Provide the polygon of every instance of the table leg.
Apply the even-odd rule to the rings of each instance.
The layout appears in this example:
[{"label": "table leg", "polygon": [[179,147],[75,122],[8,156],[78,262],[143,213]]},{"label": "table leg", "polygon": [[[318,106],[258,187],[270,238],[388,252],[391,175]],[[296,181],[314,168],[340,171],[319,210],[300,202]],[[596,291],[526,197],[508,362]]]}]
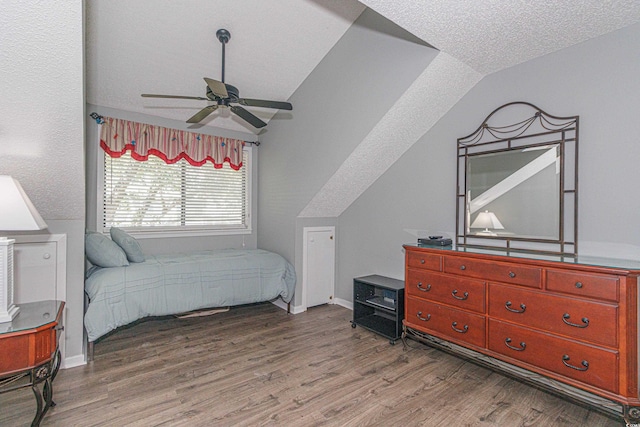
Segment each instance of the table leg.
[{"label": "table leg", "polygon": [[53,359],[53,367],[51,377],[52,382],[55,378],[59,370],[61,363],[61,353],[59,349],[60,348],[57,348]]},{"label": "table leg", "polygon": [[[60,362],[60,354],[58,349],[52,360],[48,363],[32,370],[31,377],[32,386],[31,387],[35,397],[37,406],[36,414],[31,424],[32,427],[38,427],[50,407],[56,406],[54,401],[53,403],[53,380],[59,368]],[[42,394],[37,384],[44,383]]]},{"label": "table leg", "polygon": [[36,401],[37,405],[36,414],[31,424],[32,427],[38,427],[42,418],[43,414],[43,398],[36,383],[32,384],[32,390],[34,394]]},{"label": "table leg", "polygon": [[43,389],[43,396],[45,403],[45,412],[49,407],[53,407],[57,405],[55,403],[53,400],[53,388],[52,386],[53,378],[49,378],[44,382]]},{"label": "table leg", "polygon": [[407,339],[407,332],[406,327],[403,323],[403,330],[401,336],[401,340],[403,344],[403,350],[405,350],[405,352],[408,348]]}]

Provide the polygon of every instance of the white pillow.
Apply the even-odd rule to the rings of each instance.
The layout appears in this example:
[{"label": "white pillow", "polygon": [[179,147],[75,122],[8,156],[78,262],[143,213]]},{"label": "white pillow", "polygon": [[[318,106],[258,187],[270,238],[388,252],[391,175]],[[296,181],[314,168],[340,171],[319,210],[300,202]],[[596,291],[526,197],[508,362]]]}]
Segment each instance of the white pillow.
[{"label": "white pillow", "polygon": [[125,252],[117,244],[107,237],[99,233],[88,233],[85,237],[85,252],[89,261],[94,265],[101,267],[112,267],[129,266]]},{"label": "white pillow", "polygon": [[145,257],[137,240],[133,237],[121,229],[115,227],[111,227],[110,231],[111,239],[119,246],[123,249],[129,262],[133,262],[137,263],[145,261]]}]

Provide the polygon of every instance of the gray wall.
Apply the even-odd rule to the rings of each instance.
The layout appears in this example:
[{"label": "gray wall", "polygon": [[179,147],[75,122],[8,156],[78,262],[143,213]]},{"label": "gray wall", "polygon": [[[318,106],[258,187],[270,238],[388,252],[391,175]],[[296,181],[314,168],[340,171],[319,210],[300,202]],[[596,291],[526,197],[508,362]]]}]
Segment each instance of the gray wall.
[{"label": "gray wall", "polygon": [[[98,202],[96,198],[97,194],[97,176],[98,156],[104,155],[99,145],[99,127],[94,120],[88,116],[92,111],[104,116],[135,121],[182,130],[198,132],[248,141],[255,141],[258,136],[251,134],[231,131],[219,128],[203,127],[196,129],[191,128],[184,122],[167,119],[87,104],[86,171],[87,202],[86,207],[87,229],[92,230],[97,230],[97,217]],[[253,148],[252,156],[253,161],[252,168],[252,208],[254,213],[251,218],[253,231],[249,234],[244,234],[189,237],[157,238],[139,238],[140,245],[144,253],[151,254],[171,253],[188,251],[231,248],[256,248],[257,234],[255,230],[257,223],[257,186],[259,149]]]},{"label": "gray wall", "polygon": [[404,255],[401,245],[416,239],[404,229],[439,230],[455,233],[456,139],[473,132],[489,113],[502,104],[514,101],[529,101],[551,114],[561,116],[580,115],[579,178],[579,253],[634,259],[640,258],[640,228],[636,226],[640,203],[636,186],[640,179],[640,169],[637,164],[640,157],[640,122],[636,117],[640,107],[640,23],[621,30],[499,72],[486,77],[339,217],[337,298],[351,300],[352,277],[376,273],[400,279],[404,278]]},{"label": "gray wall", "polygon": [[[371,10],[365,11],[290,98],[294,108],[291,121],[284,115],[271,121],[265,133],[261,135],[258,226],[258,247],[279,253],[292,262],[298,274],[298,290],[301,284],[302,230],[304,226],[335,225],[335,217],[316,220],[312,218],[296,219],[299,213],[334,173],[342,163],[435,56],[438,52],[420,43],[413,37]],[[296,306],[302,300],[298,291],[295,300]]]},{"label": "gray wall", "polygon": [[84,165],[83,4],[83,0],[70,0],[63,3],[28,0],[3,0],[0,4],[0,34],[2,58],[0,64],[0,174],[11,175],[18,180],[48,225],[48,229],[28,234],[67,234],[66,314],[65,337],[66,362],[73,364],[83,363],[83,341],[84,237],[85,210]]}]

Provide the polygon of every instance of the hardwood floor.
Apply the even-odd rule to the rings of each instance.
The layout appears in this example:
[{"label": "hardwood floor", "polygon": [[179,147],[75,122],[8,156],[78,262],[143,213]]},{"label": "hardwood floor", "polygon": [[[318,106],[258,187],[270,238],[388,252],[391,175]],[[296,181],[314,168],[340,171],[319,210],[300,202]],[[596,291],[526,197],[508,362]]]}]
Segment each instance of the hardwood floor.
[{"label": "hardwood floor", "polygon": [[[315,307],[299,315],[289,315],[270,303],[236,308],[209,317],[153,320],[140,323],[109,336],[95,346],[95,360],[89,365],[60,371],[54,383],[54,399],[57,404],[45,417],[43,425],[50,426],[293,426],[617,426],[624,424],[440,351],[412,341],[408,350],[362,328],[350,328],[351,311],[335,305]],[[0,426],[29,426],[36,405],[30,390],[0,395]]]}]

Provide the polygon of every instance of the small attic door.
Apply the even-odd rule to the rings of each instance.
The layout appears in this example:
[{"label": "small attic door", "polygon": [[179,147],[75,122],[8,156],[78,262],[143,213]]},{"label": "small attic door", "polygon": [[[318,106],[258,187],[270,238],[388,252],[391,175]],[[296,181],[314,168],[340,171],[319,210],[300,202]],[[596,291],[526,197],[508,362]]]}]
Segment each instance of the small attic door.
[{"label": "small attic door", "polygon": [[326,227],[305,227],[303,230],[303,302],[307,308],[319,305],[330,303],[333,301],[335,281],[335,227],[330,226]]}]

